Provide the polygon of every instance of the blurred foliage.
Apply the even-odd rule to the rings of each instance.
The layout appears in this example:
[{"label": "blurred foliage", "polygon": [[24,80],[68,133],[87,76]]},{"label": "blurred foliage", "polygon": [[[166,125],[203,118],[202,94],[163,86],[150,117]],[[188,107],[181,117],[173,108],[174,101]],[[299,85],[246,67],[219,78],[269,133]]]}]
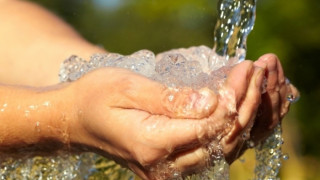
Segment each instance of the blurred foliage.
[{"label": "blurred foliage", "polygon": [[293,84],[297,86],[301,93],[301,98],[299,102],[295,104],[297,112],[293,112],[296,116],[301,134],[301,143],[299,150],[302,154],[313,155],[320,158],[320,143],[317,143],[317,139],[320,135],[320,85],[318,81],[320,77],[320,72],[316,66],[319,66],[320,38],[320,23],[319,19],[320,15],[320,1],[312,0],[293,0],[289,2],[281,0],[261,0],[257,10],[257,16],[255,28],[249,39],[248,45],[249,49],[249,57],[255,59],[260,55],[267,52],[272,52],[278,55],[282,62],[287,76]]},{"label": "blurred foliage", "polygon": [[[87,39],[92,42],[100,45],[111,51],[125,54],[129,54],[140,49],[149,49],[155,52],[181,47],[186,47],[203,44],[211,47],[213,43],[213,30],[216,19],[216,9],[217,0],[96,0],[33,0],[52,11],[69,23]],[[287,76],[298,88],[302,94],[299,102],[295,104],[285,122],[295,127],[293,131],[289,128],[287,137],[293,141],[290,145],[294,160],[296,155],[301,158],[296,163],[297,167],[307,169],[310,176],[303,176],[308,179],[312,179],[319,175],[315,167],[319,167],[320,151],[320,144],[317,140],[320,135],[320,86],[319,82],[320,74],[319,66],[320,38],[320,0],[258,0],[256,25],[248,40],[248,59],[256,59],[261,55],[268,52],[276,53],[281,60]],[[112,2],[119,3],[108,6]]]}]

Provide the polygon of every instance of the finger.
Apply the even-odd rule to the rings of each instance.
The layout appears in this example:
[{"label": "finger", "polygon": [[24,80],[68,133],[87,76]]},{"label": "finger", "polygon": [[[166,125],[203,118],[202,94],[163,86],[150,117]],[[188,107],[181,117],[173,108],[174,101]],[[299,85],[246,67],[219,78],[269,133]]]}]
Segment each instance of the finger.
[{"label": "finger", "polygon": [[149,112],[150,114],[165,115],[172,118],[200,118],[209,116],[214,110],[217,104],[217,98],[214,92],[206,88],[198,90],[193,90],[190,88],[171,88],[142,76],[132,73],[125,73],[128,75],[123,75],[118,81],[119,86],[115,86],[111,97],[112,105],[113,107],[130,109],[137,109]]},{"label": "finger", "polygon": [[286,86],[286,94],[285,101],[282,106],[281,113],[280,115],[281,119],[288,113],[291,103],[294,103],[298,101],[300,97],[300,94],[298,90],[295,86],[290,83],[289,82]]},{"label": "finger", "polygon": [[279,81],[279,85],[282,85],[286,83],[286,79],[285,77],[283,68],[280,62],[280,61],[276,55],[273,55],[276,57],[277,61],[278,76]]},{"label": "finger", "polygon": [[294,102],[298,101],[300,97],[300,93],[296,87],[294,85],[290,84],[289,83],[289,87],[294,98]]},{"label": "finger", "polygon": [[284,80],[283,71],[282,67],[279,60],[277,56],[273,54],[267,54],[261,57],[260,57],[258,61],[262,61],[266,63],[267,65],[267,88],[266,86],[267,93],[263,95],[263,106],[262,104],[263,117],[260,118],[259,121],[266,121],[261,123],[263,124],[270,129],[273,129],[280,120],[280,116],[281,106],[285,102],[281,99],[281,95],[285,90],[283,85],[284,85],[282,81]]},{"label": "finger", "polygon": [[258,107],[261,101],[261,88],[263,81],[264,76],[264,72],[265,72],[263,68],[255,68],[255,70],[250,82],[248,90],[239,110],[239,124],[242,128],[246,128],[251,120],[255,117],[257,111],[257,107]]},{"label": "finger", "polygon": [[[189,119],[171,119],[167,117],[161,116],[150,116],[139,125],[139,127],[131,127],[133,128],[140,129],[139,133],[139,137],[143,137],[144,143],[148,142],[152,143],[151,146],[155,149],[165,149],[165,153],[170,154],[173,152],[179,152],[187,150],[192,149],[202,144],[206,144],[214,138],[216,138],[225,132],[228,120],[226,119],[207,118],[199,120]],[[154,139],[158,139],[155,143]]]},{"label": "finger", "polygon": [[274,54],[266,54],[258,59],[256,62],[263,62],[267,64],[266,73],[267,80],[266,91],[262,96],[262,103],[259,108],[259,112],[255,121],[254,126],[251,131],[252,141],[257,142],[265,138],[271,133],[273,128],[277,125],[280,120],[280,114],[282,102],[280,95],[283,90],[283,84],[282,87],[279,79],[283,80],[283,71],[278,59]]},{"label": "finger", "polygon": [[[283,69],[281,64],[278,58],[274,55],[277,63],[278,79],[278,86],[279,88],[277,89],[278,93],[278,97],[279,101],[277,111],[277,121],[274,120],[272,125],[269,127],[271,128],[275,127],[278,123],[284,116],[289,110],[290,105],[290,101],[288,101],[288,97],[287,96],[291,94],[290,82],[286,82],[286,78],[285,78]],[[274,110],[274,117],[275,117],[276,116]]]},{"label": "finger", "polygon": [[232,141],[238,136],[242,134],[249,126],[252,126],[253,119],[255,118],[258,107],[261,101],[261,87],[263,82],[264,74],[264,69],[259,67],[256,67],[251,78],[250,79],[250,84],[249,84],[247,92],[239,108],[238,113],[238,119],[235,123],[233,128],[229,134],[228,134],[224,140],[226,144],[230,143]]},{"label": "finger", "polygon": [[253,67],[253,63],[250,61],[245,61],[232,68],[232,69],[228,75],[227,79],[223,88],[219,91],[220,95],[219,103],[221,103],[230,104],[232,100],[234,101],[235,105],[238,105],[244,97],[246,93],[249,82],[254,69]]},{"label": "finger", "polygon": [[207,163],[209,160],[209,154],[206,148],[200,147],[198,147],[181,153],[175,156],[176,157],[171,157],[163,160],[153,165],[149,168],[150,172],[148,173],[149,179],[180,179],[187,176],[188,175],[193,174],[205,169],[206,166],[207,168]]},{"label": "finger", "polygon": [[[217,96],[214,92],[207,88],[203,88],[199,90],[194,90],[190,88],[184,87],[186,88],[167,88],[163,91],[161,96],[162,102],[162,108],[163,110],[159,112],[166,114],[174,118],[202,118],[207,117],[212,114],[216,107],[218,102]],[[160,110],[156,108],[155,110]]]},{"label": "finger", "polygon": [[[188,119],[171,119],[166,117],[160,116],[150,116],[147,121],[143,122],[142,126],[147,127],[146,131],[141,131],[140,134],[144,136],[144,139],[149,139],[151,143],[157,137],[158,141],[152,145],[156,148],[161,148],[163,147],[170,153],[177,150],[195,148],[191,146],[196,146],[202,143],[207,137],[208,126],[207,125],[207,119],[198,120]],[[216,128],[218,129],[220,125],[216,124]],[[211,127],[213,132],[213,127]]]},{"label": "finger", "polygon": [[260,57],[255,63],[256,64],[264,63],[266,68],[266,74],[267,82],[266,91],[279,91],[278,76],[278,61],[277,56],[276,56],[272,54],[267,54],[265,55]]},{"label": "finger", "polygon": [[[288,94],[291,92],[285,77],[284,74],[283,68],[279,60],[276,55],[273,55],[275,60],[276,59],[278,75],[278,88],[275,90],[279,92],[278,97],[279,101],[277,111],[278,114],[277,115],[278,120],[273,122],[273,123],[270,128],[273,128],[284,116],[288,111],[290,106],[290,102],[287,99]],[[274,117],[276,116],[274,111]]]},{"label": "finger", "polygon": [[209,166],[209,154],[207,149],[203,147],[199,147],[194,149],[193,149],[183,153],[178,156],[174,161],[174,169],[176,169],[180,172],[183,177],[200,171]]}]

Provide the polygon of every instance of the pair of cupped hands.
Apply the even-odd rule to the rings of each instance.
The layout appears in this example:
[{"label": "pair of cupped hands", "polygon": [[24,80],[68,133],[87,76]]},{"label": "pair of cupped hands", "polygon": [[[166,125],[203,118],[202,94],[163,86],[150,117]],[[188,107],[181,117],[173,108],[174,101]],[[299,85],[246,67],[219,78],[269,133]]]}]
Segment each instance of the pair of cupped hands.
[{"label": "pair of cupped hands", "polygon": [[[205,168],[208,164],[208,160],[213,155],[208,153],[207,146],[213,139],[218,140],[226,160],[231,164],[247,148],[243,134],[250,131],[250,141],[257,143],[264,140],[289,110],[290,103],[287,99],[287,94],[298,95],[298,91],[291,85],[287,83],[280,62],[274,54],[266,54],[254,62],[250,61],[244,61],[234,66],[229,73],[226,80],[221,89],[221,93],[216,93],[207,88],[196,90],[189,88],[170,88],[129,71],[116,68],[102,68],[89,73],[77,81],[69,85],[76,90],[78,114],[77,122],[73,122],[69,129],[71,143],[80,144],[84,150],[90,150],[110,158],[130,169],[139,176],[144,179],[170,178],[172,172],[179,172],[183,176],[193,173]],[[265,90],[261,87],[266,84]]]}]

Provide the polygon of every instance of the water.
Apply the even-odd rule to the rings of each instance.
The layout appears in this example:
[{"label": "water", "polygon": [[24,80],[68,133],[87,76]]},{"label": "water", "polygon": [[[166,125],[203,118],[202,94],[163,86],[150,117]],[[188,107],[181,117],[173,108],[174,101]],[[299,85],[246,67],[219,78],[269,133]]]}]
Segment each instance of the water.
[{"label": "water", "polygon": [[246,55],[246,42],[248,34],[250,33],[254,26],[256,9],[256,0],[219,0],[218,9],[218,20],[214,32],[214,44],[213,53],[209,60],[209,65],[212,71],[223,66],[228,66],[233,65],[240,62],[244,60]]},{"label": "water", "polygon": [[273,180],[278,180],[278,174],[282,165],[282,160],[288,160],[289,156],[287,154],[283,154],[281,148],[281,147],[284,142],[284,141],[281,134],[282,134],[281,126],[280,124],[274,129],[274,133],[271,136],[266,139],[264,143],[259,144],[255,149],[256,157],[255,178],[255,179],[260,180],[264,179]]},{"label": "water", "polygon": [[[75,81],[88,72],[97,68],[110,66],[125,68],[172,87],[188,86],[197,89],[204,87],[208,87],[217,93],[221,93],[219,90],[224,81],[231,66],[244,60],[246,53],[246,39],[248,35],[253,28],[255,17],[255,8],[256,0],[220,0],[218,5],[219,17],[215,28],[214,45],[213,50],[205,46],[194,47],[173,50],[156,55],[152,52],[147,50],[142,50],[127,56],[114,53],[93,55],[89,62],[74,55],[62,63],[59,75],[61,82],[71,81]],[[78,155],[72,155],[64,152],[53,157],[36,157],[30,158],[26,157],[19,159],[5,158],[1,159],[0,179],[88,179],[92,177],[116,179],[133,179],[134,175],[113,162],[92,153],[86,153]],[[275,133],[263,144],[258,145],[256,149],[256,154],[257,164],[255,172],[255,179],[277,179],[277,175],[281,166],[281,159],[289,158],[281,152],[281,146],[283,142],[281,135],[281,129],[280,125],[275,129]],[[219,133],[216,138],[209,143],[205,145],[207,152],[210,156],[207,161],[208,167],[203,171],[195,175],[187,177],[186,179],[229,179],[229,167],[224,158],[219,141],[221,137]],[[163,164],[159,163],[154,167],[163,169],[155,177],[159,178],[163,177],[162,173],[164,174],[169,173],[173,179],[182,179],[180,172],[170,169],[168,164]],[[229,127],[231,122],[226,122],[224,126]]]},{"label": "water", "polygon": [[89,174],[88,170],[90,169],[95,162],[91,160],[93,155],[86,154],[78,155],[71,155],[65,152],[62,154],[60,154],[52,158],[48,157],[35,156],[31,158],[29,156],[18,158],[2,157],[1,159],[0,180],[17,179],[64,179],[62,180],[71,179],[81,179]]}]

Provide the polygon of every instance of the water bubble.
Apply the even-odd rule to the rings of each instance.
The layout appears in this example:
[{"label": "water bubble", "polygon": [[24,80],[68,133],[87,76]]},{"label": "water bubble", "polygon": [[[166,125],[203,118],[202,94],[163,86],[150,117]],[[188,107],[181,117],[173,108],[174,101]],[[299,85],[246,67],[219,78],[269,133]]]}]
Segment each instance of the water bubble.
[{"label": "water bubble", "polygon": [[244,141],[249,140],[247,139],[251,136],[247,133],[249,132],[244,132],[241,137]]},{"label": "water bubble", "polygon": [[246,159],[244,157],[240,157],[242,158],[239,158],[239,160],[241,163],[245,163]]},{"label": "water bubble", "polygon": [[281,160],[283,159],[283,155],[281,149],[282,142],[283,142],[281,126],[278,124],[274,131],[272,135],[266,139],[264,143],[259,143],[255,150],[257,163],[255,169],[255,179],[279,179],[277,178],[281,165]]},{"label": "water bubble", "polygon": [[38,120],[36,123],[36,131],[38,132],[42,131],[40,129],[40,122]]},{"label": "water bubble", "polygon": [[8,106],[7,102],[6,104],[5,102],[2,106],[2,109],[1,107],[0,112],[4,112],[5,110]]},{"label": "water bubble", "polygon": [[173,179],[177,180],[181,178],[182,180],[181,175],[181,173],[177,171],[175,171],[175,173],[174,171],[172,175]]},{"label": "water bubble", "polygon": [[49,107],[51,103],[49,102],[51,101],[45,101],[42,105],[46,107]]},{"label": "water bubble", "polygon": [[283,156],[282,154],[282,159],[284,160],[288,160],[289,159],[289,155],[288,154],[284,154]]},{"label": "water bubble", "polygon": [[174,95],[169,95],[168,98],[169,102],[172,102],[174,98]]},{"label": "water bubble", "polygon": [[24,113],[25,117],[29,117],[30,113],[30,111],[29,110],[25,110]]},{"label": "water bubble", "polygon": [[269,152],[271,155],[274,154],[274,149],[270,149]]},{"label": "water bubble", "polygon": [[287,100],[291,103],[297,102],[296,101],[296,97],[292,94],[288,94],[287,96]]},{"label": "water bubble", "polygon": [[254,141],[250,140],[248,140],[247,143],[248,148],[254,148],[255,146],[255,145]]},{"label": "water bubble", "polygon": [[29,109],[34,110],[38,109],[37,108],[37,106],[35,105],[31,105],[30,104]]}]

